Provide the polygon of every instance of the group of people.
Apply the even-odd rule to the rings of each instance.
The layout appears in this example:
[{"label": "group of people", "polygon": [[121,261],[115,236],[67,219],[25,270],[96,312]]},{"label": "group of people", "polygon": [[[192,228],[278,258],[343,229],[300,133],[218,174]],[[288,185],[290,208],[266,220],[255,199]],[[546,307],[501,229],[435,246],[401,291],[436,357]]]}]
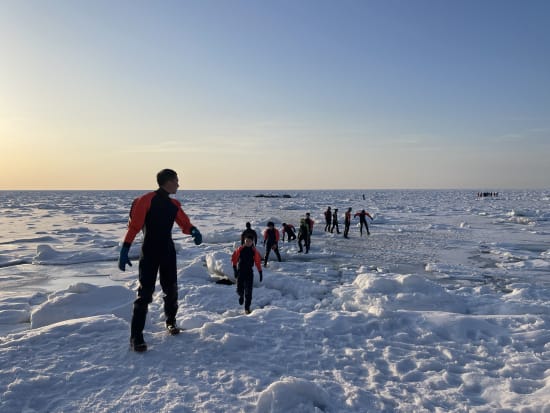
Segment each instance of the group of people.
[{"label": "group of people", "polygon": [[[121,271],[125,271],[127,265],[132,266],[129,256],[130,247],[140,230],[144,233],[139,262],[137,297],[134,301],[130,329],[130,348],[137,352],[145,352],[147,348],[143,335],[148,307],[152,300],[158,273],[163,294],[166,331],[172,335],[178,335],[182,330],[176,325],[176,316],[178,308],[177,263],[176,251],[172,237],[172,229],[175,222],[185,234],[190,235],[196,245],[202,244],[202,235],[182,209],[180,202],[169,196],[176,193],[179,186],[178,174],[172,169],[164,169],[157,173],[158,190],[147,193],[135,199],[131,207],[127,230],[119,255],[118,266]],[[256,247],[259,236],[248,221],[241,235],[241,245],[232,253],[231,260],[237,284],[238,305],[244,305],[246,314],[250,314],[253,284],[253,266],[258,270],[260,282],[263,281],[262,258]],[[282,223],[283,243],[286,237],[288,241],[298,240],[299,252],[309,253],[314,224],[309,212],[301,219],[297,234],[294,225]],[[280,234],[271,220],[263,232],[263,243],[265,247],[263,265],[266,267],[272,250],[280,262],[281,258],[278,246]],[[330,206],[325,213],[326,221],[325,231],[336,229],[339,234],[337,208],[332,214]],[[362,233],[363,224],[370,235],[365,217],[373,218],[370,214],[363,210],[355,214],[360,220]],[[351,221],[351,207],[345,214],[345,224],[344,237],[348,237],[349,228]]]},{"label": "group of people", "polygon": [[[340,234],[338,222],[338,209],[336,208],[332,212],[330,205],[324,213],[326,225],[325,226],[325,232],[333,233],[335,228],[338,234]],[[370,235],[368,224],[366,219],[367,217],[373,220],[373,218],[364,208],[360,211],[355,213],[353,218],[359,217],[360,227],[360,233],[363,237],[363,227],[365,227],[367,235]],[[349,230],[351,225],[352,215],[352,209],[350,206],[344,214],[344,232],[343,236],[346,238],[349,238]]]}]

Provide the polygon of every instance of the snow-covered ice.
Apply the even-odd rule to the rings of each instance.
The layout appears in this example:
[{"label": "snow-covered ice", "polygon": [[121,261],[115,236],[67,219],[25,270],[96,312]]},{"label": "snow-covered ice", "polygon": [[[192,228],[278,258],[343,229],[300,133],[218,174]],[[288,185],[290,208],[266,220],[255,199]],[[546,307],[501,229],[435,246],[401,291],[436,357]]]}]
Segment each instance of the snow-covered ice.
[{"label": "snow-covered ice", "polygon": [[[175,227],[174,236],[178,254],[180,304],[177,323],[186,330],[176,337],[165,334],[160,286],[150,307],[144,334],[150,350],[140,355],[129,350],[129,322],[136,288],[140,238],[133,245],[129,255],[134,264],[127,272],[119,272],[116,263],[132,199],[145,191],[2,191],[0,195],[0,411],[5,412],[396,412],[550,412],[550,191],[500,191],[498,197],[478,198],[475,191],[280,191],[292,198],[257,198],[254,191],[181,191],[176,195],[190,219],[202,231],[204,243],[198,247]],[[316,220],[310,254],[298,254],[296,242],[282,244],[282,262],[270,261],[261,284],[256,276],[251,315],[244,315],[233,286],[215,282],[222,276],[232,280],[230,257],[248,220],[260,234],[268,221],[297,224],[307,211]],[[370,236],[360,237],[357,218],[353,221],[350,240],[324,231],[324,210],[329,206],[340,209],[339,230],[343,231],[343,211],[367,209],[374,217]]]}]

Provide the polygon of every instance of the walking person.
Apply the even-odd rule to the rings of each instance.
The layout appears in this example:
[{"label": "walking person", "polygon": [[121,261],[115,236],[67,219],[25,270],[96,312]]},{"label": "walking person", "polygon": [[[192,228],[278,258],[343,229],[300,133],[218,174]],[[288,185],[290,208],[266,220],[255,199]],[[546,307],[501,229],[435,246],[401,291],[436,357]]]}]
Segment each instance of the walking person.
[{"label": "walking person", "polygon": [[251,228],[251,224],[250,222],[246,222],[245,227],[246,225],[246,229],[242,232],[241,237],[241,245],[244,245],[245,239],[247,235],[248,235],[252,236],[253,242],[253,243],[256,247],[257,243],[257,232]]},{"label": "walking person", "polygon": [[361,237],[363,234],[363,225],[364,225],[366,229],[367,235],[370,235],[369,229],[367,224],[366,217],[369,217],[372,221],[373,219],[371,215],[363,209],[362,211],[358,212],[354,215],[354,218],[359,216],[360,222],[360,231]]},{"label": "walking person", "polygon": [[310,228],[305,219],[301,219],[299,228],[298,233],[298,239],[299,251],[297,252],[303,252],[302,240],[304,242],[305,250],[306,255],[309,252],[310,246],[311,241]]},{"label": "walking person", "polygon": [[245,235],[244,244],[235,250],[231,258],[235,277],[237,280],[237,288],[236,290],[239,297],[239,305],[245,305],[245,314],[250,314],[251,312],[250,308],[252,300],[253,282],[254,278],[253,267],[255,265],[259,274],[260,283],[263,281],[263,274],[261,266],[261,258],[260,254],[255,247],[253,243],[253,235],[249,234]]},{"label": "walking person", "polygon": [[271,250],[273,250],[277,257],[279,262],[281,262],[281,258],[278,247],[278,242],[280,238],[279,231],[275,228],[274,223],[270,221],[267,226],[263,233],[264,239],[265,252],[264,261],[264,266],[267,266],[267,264]]},{"label": "walking person", "polygon": [[324,213],[326,225],[324,230],[325,232],[330,231],[331,227],[332,217],[332,213],[330,205]]},{"label": "walking person", "polygon": [[315,221],[311,218],[309,211],[308,213],[306,213],[305,221],[307,224],[309,228],[309,234],[312,235],[314,225]]},{"label": "walking person", "polygon": [[335,208],[333,213],[332,220],[332,225],[330,231],[332,234],[334,230],[336,227],[337,234],[340,234],[338,220],[338,210],[339,209]]},{"label": "walking person", "polygon": [[178,176],[174,170],[164,169],[157,174],[157,181],[159,188],[155,191],[147,193],[136,199],[133,204],[127,232],[120,253],[118,264],[120,270],[125,271],[126,265],[132,265],[128,257],[129,249],[137,234],[143,230],[144,235],[139,263],[139,286],[137,292],[137,297],[133,305],[133,313],[131,322],[130,343],[132,349],[137,352],[142,352],[148,349],[143,337],[143,331],[149,304],[151,303],[158,273],[162,290],[164,294],[164,308],[166,328],[170,334],[175,335],[181,331],[176,325],[176,315],[178,307],[177,266],[176,252],[171,234],[174,222],[180,227],[183,233],[191,235],[196,245],[200,245],[202,241],[202,236],[198,229],[191,224],[190,220],[181,207],[180,202],[169,196],[176,193],[179,186]]},{"label": "walking person", "polygon": [[348,236],[351,223],[351,213],[352,209],[350,206],[346,212],[345,211],[345,215],[344,226],[345,224],[344,231],[344,235],[343,233],[344,238],[349,238]]},{"label": "walking person", "polygon": [[283,244],[285,240],[285,235],[287,236],[288,242],[289,242],[296,239],[295,227],[293,225],[285,223],[282,223],[282,234],[283,232],[282,240]]}]

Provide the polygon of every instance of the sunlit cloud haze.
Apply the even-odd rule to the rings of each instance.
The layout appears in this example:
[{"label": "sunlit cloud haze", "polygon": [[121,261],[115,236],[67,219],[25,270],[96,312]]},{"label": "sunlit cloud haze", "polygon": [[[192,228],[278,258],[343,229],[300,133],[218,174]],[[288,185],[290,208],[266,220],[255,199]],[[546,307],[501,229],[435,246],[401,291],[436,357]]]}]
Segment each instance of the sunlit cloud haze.
[{"label": "sunlit cloud haze", "polygon": [[550,25],[550,2],[501,0],[444,2],[434,0],[404,1],[143,1],[7,1],[0,2],[0,139],[0,189],[147,189],[155,186],[155,173],[166,166],[179,171],[183,189],[463,188],[550,188]]}]

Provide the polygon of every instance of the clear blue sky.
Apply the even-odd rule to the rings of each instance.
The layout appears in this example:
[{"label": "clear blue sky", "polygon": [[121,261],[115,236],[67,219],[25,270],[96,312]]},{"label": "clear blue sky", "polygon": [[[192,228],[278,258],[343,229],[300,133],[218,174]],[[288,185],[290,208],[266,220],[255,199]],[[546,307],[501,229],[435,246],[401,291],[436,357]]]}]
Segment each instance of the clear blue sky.
[{"label": "clear blue sky", "polygon": [[104,1],[4,0],[0,1],[0,139],[0,189],[145,189],[155,186],[155,172],[166,167],[178,170],[183,189],[452,188],[550,188],[550,1],[465,0],[339,1],[230,1]]}]

